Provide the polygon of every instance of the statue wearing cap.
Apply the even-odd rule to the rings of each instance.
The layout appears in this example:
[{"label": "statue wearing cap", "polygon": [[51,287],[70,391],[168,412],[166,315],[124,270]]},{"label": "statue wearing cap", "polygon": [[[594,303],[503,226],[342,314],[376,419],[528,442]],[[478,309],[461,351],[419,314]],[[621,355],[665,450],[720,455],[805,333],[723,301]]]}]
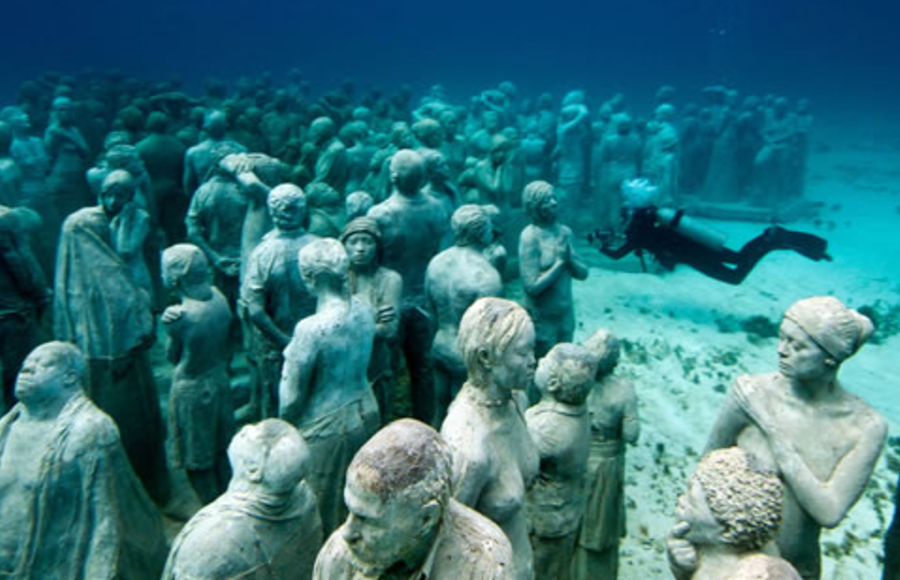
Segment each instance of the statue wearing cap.
[{"label": "statue wearing cap", "polygon": [[785,487],[782,528],[776,540],[782,556],[794,565],[804,580],[817,580],[821,574],[819,535],[822,528],[835,528],[860,498],[868,483],[884,445],[887,431],[884,419],[863,401],[845,390],[837,377],[840,365],[855,354],[872,334],[874,329],[869,319],[831,296],[800,299],[785,312],[780,331],[778,372],[739,377],[722,409],[708,441],[707,450],[737,445],[780,474]]}]

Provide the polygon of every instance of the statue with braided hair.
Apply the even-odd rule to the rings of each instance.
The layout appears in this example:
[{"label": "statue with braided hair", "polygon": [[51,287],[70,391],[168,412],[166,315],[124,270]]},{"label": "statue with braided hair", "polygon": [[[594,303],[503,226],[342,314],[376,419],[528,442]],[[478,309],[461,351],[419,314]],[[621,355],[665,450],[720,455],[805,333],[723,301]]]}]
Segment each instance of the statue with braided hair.
[{"label": "statue with braided hair", "polygon": [[667,538],[667,551],[671,569],[677,580],[713,580],[723,578],[731,580],[801,580],[796,571],[786,560],[766,554],[766,547],[774,537],[781,523],[782,499],[782,485],[776,473],[762,469],[754,464],[752,457],[740,448],[732,447],[711,452],[700,461],[688,484],[688,490],[679,498],[676,513],[678,521]]},{"label": "statue with braided hair", "polygon": [[885,420],[862,400],[846,391],[837,376],[841,364],[855,354],[874,332],[872,321],[829,295],[799,300],[784,313],[778,347],[779,371],[774,373],[739,377],[721,411],[707,443],[708,450],[737,445],[759,459],[762,465],[778,472],[784,484],[783,526],[777,540],[781,555],[794,565],[804,580],[819,580],[821,571],[819,536],[822,528],[836,528],[864,492],[883,448],[887,432]]},{"label": "statue with braided hair", "polygon": [[190,244],[179,244],[166,249],[163,255],[163,279],[167,290],[178,299],[178,303],[169,307],[163,312],[162,321],[168,335],[166,350],[167,357],[174,366],[168,411],[169,420],[170,454],[172,466],[186,469],[190,481],[200,500],[205,504],[212,501],[225,490],[229,477],[226,449],[234,431],[234,424],[230,387],[226,366],[228,329],[232,320],[232,314],[222,293],[210,283],[212,275],[208,261],[200,249]]}]

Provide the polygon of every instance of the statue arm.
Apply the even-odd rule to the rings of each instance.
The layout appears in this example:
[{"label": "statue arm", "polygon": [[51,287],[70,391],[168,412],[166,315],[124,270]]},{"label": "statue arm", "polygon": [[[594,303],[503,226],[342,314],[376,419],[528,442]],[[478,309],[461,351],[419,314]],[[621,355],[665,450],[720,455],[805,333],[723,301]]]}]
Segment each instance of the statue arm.
[{"label": "statue arm", "polygon": [[730,447],[736,444],[738,436],[742,430],[750,424],[749,417],[734,398],[732,393],[726,399],[708,438],[704,453],[723,448]]},{"label": "statue arm", "polygon": [[295,424],[302,414],[309,395],[310,385],[317,357],[317,352],[312,334],[298,324],[298,326],[290,343],[284,352],[284,365],[279,390],[279,417]]},{"label": "statue arm", "polygon": [[568,255],[567,268],[573,279],[580,280],[585,280],[588,276],[588,269],[585,263],[580,258],[576,252],[572,243],[572,231],[567,227],[565,230],[566,234],[567,253]]},{"label": "statue arm", "polygon": [[389,272],[390,275],[385,277],[384,287],[381,300],[378,308],[376,324],[376,335],[383,338],[394,339],[398,337],[400,325],[400,316],[402,305],[402,290],[403,284],[402,277],[398,274],[394,272]]},{"label": "statue arm", "polygon": [[828,479],[823,481],[814,474],[797,450],[786,437],[781,436],[777,427],[771,431],[763,426],[769,444],[782,477],[790,487],[802,507],[822,526],[828,528],[835,528],[863,494],[883,448],[887,435],[886,424],[880,416],[869,417],[865,430],[853,448],[838,461]]},{"label": "statue arm", "polygon": [[[265,307],[266,300],[265,277],[261,271],[262,267],[261,254],[255,251],[251,254],[240,290],[241,299],[247,309],[247,316],[256,328],[272,341],[281,349],[287,348],[291,337],[281,330],[270,317]],[[264,246],[259,246],[256,250],[265,250]]]},{"label": "statue arm", "polygon": [[165,349],[165,353],[167,361],[174,365],[180,361],[182,355],[183,343],[180,334],[180,326],[178,323],[182,314],[182,310],[180,306],[176,305],[168,308],[162,313],[162,321],[166,329],[168,336]]},{"label": "statue arm", "polygon": [[212,247],[208,242],[205,236],[206,232],[206,228],[203,215],[204,211],[202,207],[204,197],[202,194],[193,196],[185,221],[187,236],[188,240],[200,248],[206,255],[211,263],[217,270],[221,268],[220,263],[222,258]]},{"label": "statue arm", "polygon": [[624,406],[622,418],[622,435],[625,442],[631,445],[636,445],[640,436],[640,424],[638,410],[638,403],[632,385],[626,385],[627,391],[627,398]]},{"label": "statue arm", "polygon": [[551,267],[542,272],[540,268],[540,255],[541,249],[535,238],[526,231],[522,235],[520,246],[520,273],[526,294],[533,298],[538,296],[547,290],[559,277],[565,271],[566,262],[557,258]]}]

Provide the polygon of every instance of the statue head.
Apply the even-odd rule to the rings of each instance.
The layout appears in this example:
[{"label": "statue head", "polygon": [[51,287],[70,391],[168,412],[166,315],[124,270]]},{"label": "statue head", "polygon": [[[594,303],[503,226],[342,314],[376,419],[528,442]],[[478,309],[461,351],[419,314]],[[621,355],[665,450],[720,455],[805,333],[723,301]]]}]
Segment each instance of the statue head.
[{"label": "statue head", "polygon": [[781,523],[782,505],[782,484],[777,474],[757,467],[750,456],[740,448],[732,447],[711,452],[702,458],[688,484],[688,491],[679,498],[675,514],[678,519],[689,524],[691,528],[684,538],[696,545],[726,545],[740,551],[752,551],[760,549],[774,537]]},{"label": "statue head", "polygon": [[168,118],[166,114],[160,111],[154,111],[149,116],[147,120],[146,127],[148,131],[153,134],[165,134],[168,124]]},{"label": "statue head", "polygon": [[212,272],[206,255],[200,248],[192,244],[183,243],[171,246],[163,251],[161,268],[164,287],[169,291],[176,291],[180,288],[196,286],[208,286],[212,279]]},{"label": "statue head", "polygon": [[227,451],[233,474],[228,491],[239,491],[256,490],[271,495],[289,495],[304,477],[310,454],[306,443],[297,429],[287,422],[280,419],[266,419],[257,424],[244,426],[233,438]]},{"label": "statue head", "polygon": [[306,198],[302,189],[294,184],[285,183],[275,187],[269,192],[267,200],[268,208],[272,221],[277,229],[285,231],[294,231],[303,227],[307,217]]},{"label": "statue head", "polygon": [[492,241],[493,235],[491,219],[482,206],[474,204],[466,204],[456,209],[451,218],[451,228],[456,246],[471,246],[477,249],[484,248]]},{"label": "statue head", "polygon": [[31,126],[30,119],[27,113],[22,108],[14,106],[7,106],[0,111],[0,120],[9,124],[13,130],[17,132],[30,130]]},{"label": "statue head", "polygon": [[500,132],[492,137],[491,143],[490,154],[492,160],[495,165],[499,165],[506,161],[510,153],[513,149],[514,141]]},{"label": "statue head", "polygon": [[321,116],[312,120],[309,131],[309,140],[318,145],[327,141],[336,135],[336,129],[334,121],[329,117],[325,116]]},{"label": "statue head", "polygon": [[426,147],[436,149],[440,147],[443,141],[443,130],[440,124],[437,120],[430,118],[425,118],[418,121],[412,126],[412,130],[418,140]]},{"label": "statue head", "polygon": [[203,129],[211,139],[216,141],[224,139],[228,126],[228,118],[225,112],[218,110],[214,110],[206,113],[204,120]]},{"label": "statue head", "polygon": [[120,213],[127,203],[133,199],[136,188],[135,180],[131,173],[122,169],[116,169],[108,174],[103,181],[100,188],[99,197],[100,204],[107,216],[111,218]]},{"label": "statue head", "polygon": [[24,361],[16,379],[15,388],[15,395],[26,408],[32,409],[46,407],[66,399],[80,390],[86,376],[87,366],[85,358],[80,349],[71,343],[53,341],[42,344],[30,352]]},{"label": "statue head", "polygon": [[324,182],[313,182],[307,186],[305,192],[309,206],[312,208],[327,208],[339,206],[342,202],[340,193],[328,184]]},{"label": "statue head", "polygon": [[144,123],[144,116],[142,111],[138,108],[132,105],[133,106],[128,106],[120,110],[118,116],[118,121],[125,130],[132,132],[137,132],[142,130]]},{"label": "statue head", "polygon": [[660,122],[670,122],[674,121],[675,115],[675,107],[667,103],[663,103],[656,108],[654,112],[655,119]]},{"label": "statue head", "polygon": [[539,224],[550,224],[556,221],[558,202],[552,185],[546,181],[539,180],[528,183],[523,190],[522,199],[522,203],[530,220],[534,223]]},{"label": "statue head", "polygon": [[370,194],[364,191],[359,190],[348,194],[345,200],[345,209],[348,220],[352,220],[356,218],[365,216],[374,204],[374,200]]},{"label": "statue head", "polygon": [[482,115],[482,126],[487,132],[492,134],[498,132],[502,128],[499,114],[493,110],[485,110]]},{"label": "statue head", "polygon": [[415,195],[419,191],[423,184],[425,177],[425,165],[421,155],[410,149],[402,149],[393,155],[390,162],[390,174],[391,180],[398,192],[404,195],[411,196]]},{"label": "statue head", "polygon": [[339,531],[349,550],[354,564],[368,576],[375,577],[398,563],[413,567],[421,565],[420,559],[427,555],[451,499],[452,479],[452,456],[448,446],[433,428],[412,419],[401,419],[390,424],[379,431],[360,448],[349,465],[344,495],[349,515]]},{"label": "statue head", "polygon": [[495,384],[510,391],[514,388],[524,389],[531,380],[534,366],[534,347],[535,333],[533,323],[524,308],[514,302],[500,298],[486,297],[475,301],[465,312],[460,323],[457,339],[457,346],[466,365],[469,383],[477,388],[484,388],[491,384]]},{"label": "statue head", "polygon": [[71,98],[64,96],[60,96],[53,99],[51,110],[57,122],[65,126],[71,124],[74,120],[73,116],[74,104]]},{"label": "statue head", "polygon": [[558,343],[540,361],[534,376],[535,384],[544,395],[565,404],[574,405],[580,405],[584,404],[593,385],[597,366],[597,358],[587,349],[571,343]]},{"label": "statue head", "polygon": [[839,300],[830,296],[819,296],[800,300],[787,309],[782,320],[778,350],[780,372],[790,379],[802,382],[830,379],[844,361],[853,356],[874,333],[874,326],[869,318],[846,306]]},{"label": "statue head", "polygon": [[618,364],[620,356],[620,342],[611,332],[606,329],[600,329],[595,332],[583,342],[583,346],[597,358],[597,379],[601,378],[611,373]]},{"label": "statue head", "polygon": [[450,168],[447,162],[445,155],[438,150],[434,149],[427,149],[422,154],[425,164],[427,178],[430,183],[435,184],[442,184],[448,181],[451,177],[450,172]]},{"label": "statue head", "polygon": [[321,238],[306,245],[299,251],[299,267],[301,276],[309,289],[314,293],[326,287],[337,290],[344,288],[349,272],[349,259],[346,251],[340,241],[330,238]]},{"label": "statue head", "polygon": [[561,103],[561,107],[563,110],[572,105],[584,105],[586,101],[586,96],[584,91],[580,89],[576,89],[568,92],[564,96]]},{"label": "statue head", "polygon": [[411,149],[415,144],[414,134],[407,123],[403,122],[395,122],[391,127],[390,142],[402,149]]},{"label": "statue head", "polygon": [[373,218],[365,217],[358,217],[348,222],[344,228],[340,239],[345,248],[352,266],[359,268],[364,268],[375,264],[379,257],[381,237],[381,233],[377,223]]}]

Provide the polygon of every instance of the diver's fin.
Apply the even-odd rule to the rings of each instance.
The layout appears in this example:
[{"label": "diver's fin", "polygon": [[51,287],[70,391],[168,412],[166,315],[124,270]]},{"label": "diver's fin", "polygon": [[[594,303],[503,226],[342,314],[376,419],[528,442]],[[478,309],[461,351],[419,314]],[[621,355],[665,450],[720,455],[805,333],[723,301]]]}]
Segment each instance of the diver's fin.
[{"label": "diver's fin", "polygon": [[816,261],[826,260],[831,261],[831,257],[827,252],[828,241],[816,235],[788,230],[777,226],[766,229],[766,235],[773,245],[774,248],[780,249],[793,250],[810,259]]}]

